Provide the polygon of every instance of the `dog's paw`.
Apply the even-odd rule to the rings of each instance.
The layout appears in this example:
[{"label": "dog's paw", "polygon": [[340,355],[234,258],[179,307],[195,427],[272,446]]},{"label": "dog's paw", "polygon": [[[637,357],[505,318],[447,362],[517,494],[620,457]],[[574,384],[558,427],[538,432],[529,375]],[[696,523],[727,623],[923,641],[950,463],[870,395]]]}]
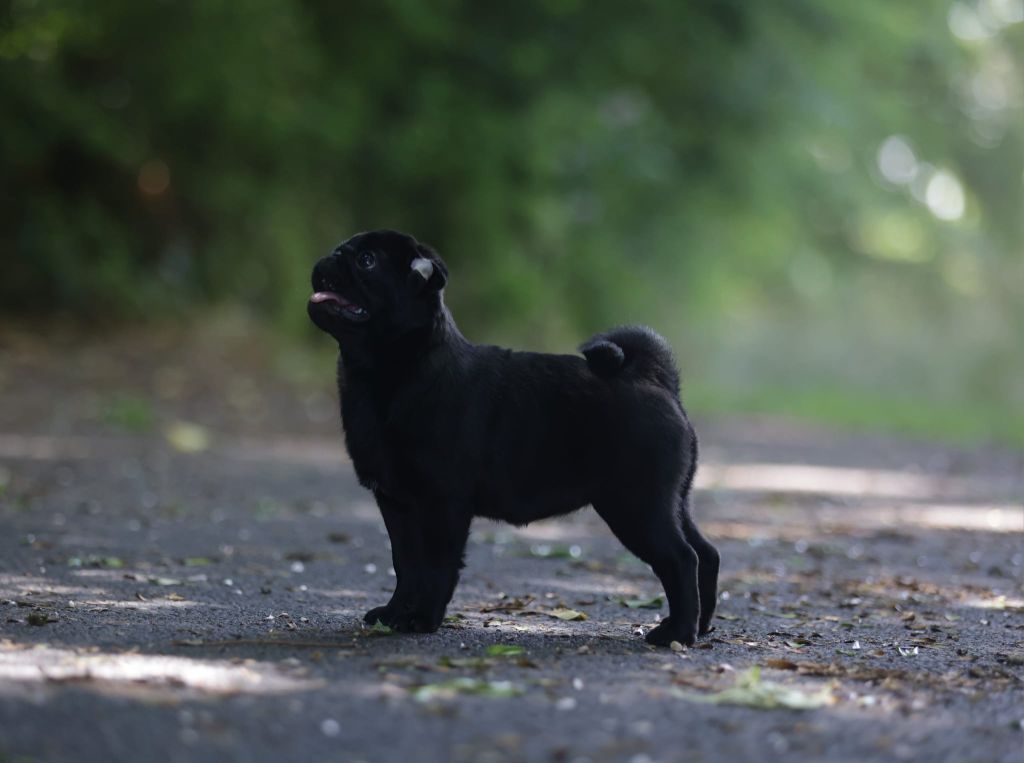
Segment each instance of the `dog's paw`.
[{"label": "dog's paw", "polygon": [[378,622],[389,627],[393,627],[389,621],[394,613],[394,611],[390,605],[379,606],[372,609],[365,614],[363,618],[364,622],[372,626]]},{"label": "dog's paw", "polygon": [[432,633],[438,630],[443,619],[443,614],[439,617],[429,613],[424,613],[389,604],[372,609],[364,615],[364,621],[368,624],[373,625],[378,622],[398,632],[409,633]]},{"label": "dog's paw", "polygon": [[701,607],[700,615],[698,625],[698,636],[705,636],[714,630],[714,626],[711,624],[714,618],[715,608],[713,604],[709,607]]},{"label": "dog's paw", "polygon": [[437,618],[430,614],[418,613],[409,613],[404,617],[399,619],[398,623],[393,627],[400,632],[417,633],[435,633],[439,628],[443,618]]},{"label": "dog's paw", "polygon": [[687,646],[692,646],[696,643],[697,628],[695,623],[681,627],[676,627],[670,617],[668,617],[646,634],[645,639],[648,643],[658,646],[668,646],[675,641]]}]

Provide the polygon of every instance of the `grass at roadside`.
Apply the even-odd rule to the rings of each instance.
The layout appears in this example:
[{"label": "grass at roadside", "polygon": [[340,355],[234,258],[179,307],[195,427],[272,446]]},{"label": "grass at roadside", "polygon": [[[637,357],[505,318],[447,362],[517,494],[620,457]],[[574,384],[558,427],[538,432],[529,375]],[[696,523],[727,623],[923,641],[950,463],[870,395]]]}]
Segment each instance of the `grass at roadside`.
[{"label": "grass at roadside", "polygon": [[724,392],[709,385],[685,384],[684,398],[691,412],[708,416],[741,415],[767,415],[799,419],[851,431],[884,433],[922,439],[930,439],[963,446],[998,444],[1024,450],[1024,412],[1005,410],[1002,406],[980,401],[971,402],[961,401],[945,403],[913,397],[901,398],[869,395],[839,387],[792,390],[766,387],[744,392]]}]

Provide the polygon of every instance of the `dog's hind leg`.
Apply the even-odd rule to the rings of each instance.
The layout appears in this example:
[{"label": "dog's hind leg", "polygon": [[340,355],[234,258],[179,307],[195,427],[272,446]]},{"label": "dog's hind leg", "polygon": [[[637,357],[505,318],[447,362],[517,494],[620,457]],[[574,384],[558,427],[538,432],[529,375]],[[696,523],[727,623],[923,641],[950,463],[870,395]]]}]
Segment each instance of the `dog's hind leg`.
[{"label": "dog's hind leg", "polygon": [[710,624],[714,615],[717,599],[717,586],[720,563],[720,555],[716,548],[702,535],[693,518],[690,507],[688,497],[683,496],[680,507],[682,531],[686,540],[698,556],[698,586],[700,605],[699,635],[704,635],[710,632],[711,628]]},{"label": "dog's hind leg", "polygon": [[670,496],[651,503],[651,498],[639,503],[637,498],[594,501],[595,509],[626,548],[651,567],[663,585],[669,607],[669,616],[645,636],[649,643],[666,646],[674,641],[693,646],[697,635],[700,604],[698,585],[698,555],[683,536],[679,522],[675,496]]},{"label": "dog's hind leg", "polygon": [[[704,635],[711,631],[710,624],[714,615],[717,599],[717,585],[720,563],[720,556],[717,550],[700,532],[692,515],[690,499],[693,481],[697,467],[698,445],[696,433],[687,419],[686,423],[688,448],[684,452],[685,475],[679,490],[679,513],[682,531],[686,540],[698,555],[698,584],[700,603],[699,635]],[[680,404],[684,419],[686,415]]]}]

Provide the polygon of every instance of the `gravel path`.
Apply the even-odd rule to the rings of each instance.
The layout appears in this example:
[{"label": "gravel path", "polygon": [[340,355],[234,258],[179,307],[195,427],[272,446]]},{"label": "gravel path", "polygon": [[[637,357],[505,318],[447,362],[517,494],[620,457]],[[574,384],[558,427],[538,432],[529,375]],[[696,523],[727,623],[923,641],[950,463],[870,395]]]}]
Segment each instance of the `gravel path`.
[{"label": "gravel path", "polygon": [[361,625],[361,613],[386,600],[393,583],[386,536],[374,506],[357,486],[331,422],[315,414],[287,435],[219,434],[181,424],[131,436],[25,416],[32,385],[21,376],[6,388],[0,433],[0,761],[538,761],[891,760],[1021,762],[1024,745],[1024,456],[1001,450],[966,451],[879,438],[837,436],[775,422],[704,423],[696,514],[723,554],[722,600],[714,634],[681,653],[646,646],[640,633],[665,613],[655,576],[621,548],[591,511],[517,530],[481,521],[474,526],[466,570],[442,631],[421,637],[378,633]]}]

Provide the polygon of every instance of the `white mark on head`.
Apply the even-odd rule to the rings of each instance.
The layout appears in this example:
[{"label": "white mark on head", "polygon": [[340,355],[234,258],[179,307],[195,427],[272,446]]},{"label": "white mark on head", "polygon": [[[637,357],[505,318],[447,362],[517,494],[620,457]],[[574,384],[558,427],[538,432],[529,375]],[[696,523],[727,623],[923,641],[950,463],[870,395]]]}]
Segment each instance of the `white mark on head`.
[{"label": "white mark on head", "polygon": [[429,280],[433,273],[434,267],[433,263],[429,260],[425,258],[415,258],[411,264],[411,269],[417,272],[425,281]]}]

